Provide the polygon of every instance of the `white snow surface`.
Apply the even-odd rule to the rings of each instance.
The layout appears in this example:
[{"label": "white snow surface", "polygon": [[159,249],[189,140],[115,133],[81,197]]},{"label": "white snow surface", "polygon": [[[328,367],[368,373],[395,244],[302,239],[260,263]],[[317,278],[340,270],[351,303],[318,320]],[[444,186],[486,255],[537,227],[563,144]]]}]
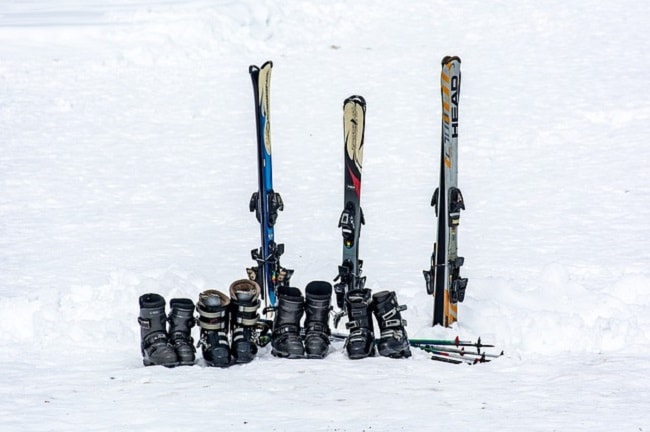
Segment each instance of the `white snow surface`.
[{"label": "white snow surface", "polygon": [[[123,0],[9,0],[0,5],[0,431],[422,431],[426,430],[573,431],[650,431],[650,367],[650,159],[649,8],[646,1],[437,1]],[[225,369],[202,367],[143,367],[139,344],[138,296],[148,292],[195,299],[208,287],[224,291],[251,266],[250,251],[259,245],[259,227],[247,204],[257,185],[253,100],[248,67],[272,59],[271,112],[275,188],[286,202],[276,227],[276,239],[287,246],[282,264],[295,270],[293,285],[302,289],[311,280],[333,280],[341,258],[341,235],[337,224],[342,205],[342,101],[355,93],[368,100],[362,200],[366,221],[359,244],[369,288],[396,290],[412,337],[463,338],[495,343],[506,354],[494,362],[472,366],[437,363],[419,349],[407,361],[377,357],[352,362],[337,343],[324,361],[275,359],[266,346],[252,363]],[[438,178],[440,131],[440,59],[447,54],[462,57],[459,180],[467,208],[460,219],[459,246],[469,283],[457,324],[449,329],[431,326],[433,300],[426,292],[421,271],[428,267],[434,239],[434,214],[429,202]]]}]

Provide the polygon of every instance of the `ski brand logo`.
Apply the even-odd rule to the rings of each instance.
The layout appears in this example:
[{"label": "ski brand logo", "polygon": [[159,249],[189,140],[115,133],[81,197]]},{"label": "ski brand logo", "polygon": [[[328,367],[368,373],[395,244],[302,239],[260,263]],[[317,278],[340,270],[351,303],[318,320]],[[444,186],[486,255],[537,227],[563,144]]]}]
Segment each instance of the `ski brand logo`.
[{"label": "ski brand logo", "polygon": [[458,109],[459,101],[460,79],[460,74],[455,63],[451,63],[443,69],[441,76],[441,81],[443,112],[443,121],[451,127],[451,137],[455,139],[458,135]]},{"label": "ski brand logo", "polygon": [[460,77],[457,75],[452,75],[450,84],[451,90],[451,120],[452,138],[458,138],[458,115],[459,93],[459,85]]},{"label": "ski brand logo", "polygon": [[452,147],[450,141],[458,137],[458,112],[460,84],[460,74],[457,63],[452,62],[444,67],[441,76],[442,103],[443,107],[443,145],[444,155],[443,160],[444,164],[448,169],[452,169]]}]

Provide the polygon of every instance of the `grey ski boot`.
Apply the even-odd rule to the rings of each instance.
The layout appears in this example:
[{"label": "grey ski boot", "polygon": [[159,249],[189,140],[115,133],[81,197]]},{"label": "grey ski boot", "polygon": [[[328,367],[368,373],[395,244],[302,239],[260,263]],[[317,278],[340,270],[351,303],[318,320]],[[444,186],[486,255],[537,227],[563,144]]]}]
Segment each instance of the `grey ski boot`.
[{"label": "grey ski boot", "polygon": [[366,357],[375,355],[374,332],[371,309],[372,304],[370,288],[349,290],[345,297],[345,303],[349,321],[346,326],[349,330],[349,335],[345,343],[346,350],[350,359],[361,359]]},{"label": "grey ski boot", "polygon": [[331,332],[328,324],[332,293],[332,286],[329,282],[319,281],[313,281],[308,284],[305,289],[305,310],[306,314],[304,347],[308,358],[324,358],[328,353],[330,341],[329,338]]},{"label": "grey ski boot", "polygon": [[273,323],[272,340],[272,353],[274,356],[290,358],[304,358],[304,348],[300,333],[300,323],[304,310],[304,299],[299,289],[292,287],[279,287],[277,295],[277,304]]},{"label": "grey ski boot", "polygon": [[152,293],[142,295],[139,299],[140,313],[138,319],[141,329],[141,349],[144,366],[160,365],[168,367],[173,367],[178,365],[177,355],[173,347],[169,342],[166,328],[165,299],[158,294]]},{"label": "grey ski boot", "polygon": [[406,324],[406,320],[402,319],[401,312],[407,309],[406,305],[398,305],[395,291],[381,291],[373,295],[374,311],[381,333],[379,340],[377,344],[379,353],[382,356],[394,358],[406,358],[411,356],[408,338],[405,328]]},{"label": "grey ski boot", "polygon": [[258,284],[248,279],[242,279],[232,283],[230,287],[231,307],[231,335],[232,339],[231,348],[231,353],[235,363],[247,363],[253,360],[257,352],[257,347],[255,343],[254,336],[255,329],[259,316],[257,312],[260,306],[260,294],[261,290]]},{"label": "grey ski boot", "polygon": [[228,326],[229,322],[228,318],[230,303],[229,297],[217,290],[206,290],[199,295],[199,300],[196,307],[199,314],[200,339],[199,345],[202,349],[202,354],[205,361],[208,366],[226,367],[230,365],[231,361],[230,347],[228,341]]},{"label": "grey ski boot", "polygon": [[171,310],[168,316],[168,321],[169,325],[168,332],[171,344],[174,346],[180,365],[193,365],[195,361],[195,352],[194,341],[191,335],[191,330],[195,325],[195,319],[193,315],[195,306],[192,300],[187,298],[175,298],[170,301],[170,306]]}]

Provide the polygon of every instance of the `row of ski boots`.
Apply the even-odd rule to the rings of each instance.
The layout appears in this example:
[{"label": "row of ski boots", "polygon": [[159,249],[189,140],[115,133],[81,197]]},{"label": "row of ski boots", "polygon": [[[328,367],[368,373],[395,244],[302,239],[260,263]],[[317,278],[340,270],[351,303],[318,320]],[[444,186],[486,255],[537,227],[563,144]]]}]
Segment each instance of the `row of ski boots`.
[{"label": "row of ski boots", "polygon": [[[197,322],[200,329],[200,338],[197,346],[201,347],[203,358],[208,366],[225,367],[252,361],[257,353],[260,294],[260,287],[253,281],[242,279],[232,283],[229,296],[217,290],[207,290],[201,293],[195,306],[191,299],[177,298],[170,300],[170,314],[165,315],[165,299],[158,294],[153,293],[142,295],[139,300],[140,314],[138,321],[141,327],[141,349],[144,366],[159,365],[170,367],[195,364],[196,354],[191,331]],[[313,281],[306,286],[304,298],[298,287],[279,287],[271,335],[272,355],[285,358],[325,358],[329,352],[331,331],[328,322],[331,308],[332,286],[327,281]],[[395,291],[382,291],[372,295],[369,288],[349,291],[344,299],[349,321],[347,325],[349,335],[344,345],[349,359],[359,359],[375,355],[377,349],[380,355],[395,358],[409,357],[411,353],[401,313],[407,307],[398,305]],[[381,330],[380,337],[376,342],[372,317],[373,312]],[[195,307],[198,314],[198,320],[193,317]],[[304,327],[300,328],[303,315],[305,315]]]},{"label": "row of ski boots", "polygon": [[[209,366],[226,367],[236,363],[247,363],[253,360],[257,351],[257,346],[254,341],[255,328],[259,318],[257,311],[260,305],[260,287],[254,282],[244,279],[233,282],[230,288],[230,297],[217,290],[207,290],[201,293],[197,305],[187,298],[171,299],[170,304],[170,314],[165,316],[165,299],[156,293],[144,294],[139,298],[140,314],[138,319],[141,329],[141,349],[144,366],[157,365],[172,367],[180,365],[193,365],[197,356],[190,330],[198,323],[200,330],[200,339],[197,346],[201,347],[204,361]],[[199,318],[195,319],[193,314],[195,307]]]}]

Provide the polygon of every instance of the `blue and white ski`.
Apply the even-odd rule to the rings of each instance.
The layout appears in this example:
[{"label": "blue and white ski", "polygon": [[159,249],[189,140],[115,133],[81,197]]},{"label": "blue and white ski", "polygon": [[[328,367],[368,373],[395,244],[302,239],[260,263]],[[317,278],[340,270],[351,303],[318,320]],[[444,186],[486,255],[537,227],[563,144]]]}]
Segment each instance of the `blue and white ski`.
[{"label": "blue and white ski", "polygon": [[248,68],[252,80],[255,104],[258,165],[258,191],[253,193],[249,204],[250,211],[255,212],[257,220],[260,224],[261,244],[260,248],[251,251],[252,258],[257,262],[257,266],[247,269],[249,277],[260,285],[266,308],[275,306],[277,288],[288,284],[293,271],[282,267],[279,260],[284,251],[284,245],[275,243],[274,232],[274,227],[279,211],[283,211],[283,203],[279,193],[273,191],[272,162],[270,124],[270,108],[269,90],[272,65],[272,61],[268,61],[260,67],[252,65]]}]

